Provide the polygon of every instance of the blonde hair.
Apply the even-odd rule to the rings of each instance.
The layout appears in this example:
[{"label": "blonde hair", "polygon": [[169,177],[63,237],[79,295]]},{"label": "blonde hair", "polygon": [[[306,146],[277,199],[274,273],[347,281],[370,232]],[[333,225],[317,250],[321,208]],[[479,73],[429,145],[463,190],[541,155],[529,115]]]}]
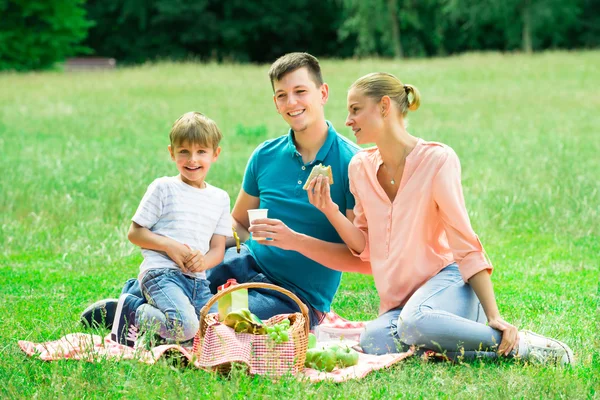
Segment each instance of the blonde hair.
[{"label": "blonde hair", "polygon": [[[405,118],[409,110],[414,111],[418,109],[420,105],[420,94],[416,87],[409,84],[403,84],[398,78],[391,74],[380,72],[368,74],[358,79],[351,85],[350,89],[357,89],[365,95],[379,102],[383,96],[389,96],[391,100],[395,102],[403,116]],[[412,93],[412,99],[408,98]]]},{"label": "blonde hair", "polygon": [[214,121],[199,112],[188,112],[176,120],[171,129],[169,137],[170,137],[171,147],[180,145],[185,142],[196,144],[205,147],[211,147],[216,151],[222,138],[222,133]]}]

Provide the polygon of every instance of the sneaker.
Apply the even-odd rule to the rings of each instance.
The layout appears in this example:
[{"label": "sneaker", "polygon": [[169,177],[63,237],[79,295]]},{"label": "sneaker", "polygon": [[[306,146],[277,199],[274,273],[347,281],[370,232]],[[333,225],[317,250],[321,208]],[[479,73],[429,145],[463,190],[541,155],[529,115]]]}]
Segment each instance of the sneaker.
[{"label": "sneaker", "polygon": [[135,318],[135,314],[138,307],[142,304],[144,300],[136,296],[129,294],[122,294],[119,298],[117,304],[111,332],[111,340],[130,347],[134,347],[137,336],[137,330]]},{"label": "sneaker", "polygon": [[80,321],[83,326],[87,328],[94,328],[105,327],[111,330],[116,310],[118,299],[108,298],[110,299],[104,299],[96,302],[87,307],[80,315]]},{"label": "sneaker", "polygon": [[574,355],[569,346],[562,342],[555,339],[545,337],[530,331],[525,330],[519,332],[520,340],[523,340],[528,352],[525,357],[527,360],[542,364],[552,363],[563,365],[571,365],[575,363]]}]

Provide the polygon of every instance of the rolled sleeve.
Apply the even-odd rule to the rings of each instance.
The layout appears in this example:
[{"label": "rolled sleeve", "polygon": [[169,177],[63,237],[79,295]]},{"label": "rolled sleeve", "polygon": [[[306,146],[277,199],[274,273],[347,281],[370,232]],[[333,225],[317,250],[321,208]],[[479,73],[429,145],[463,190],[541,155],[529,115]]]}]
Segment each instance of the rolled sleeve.
[{"label": "rolled sleeve", "polygon": [[452,149],[448,148],[447,155],[434,179],[433,186],[434,199],[438,207],[439,211],[453,256],[458,265],[462,278],[466,283],[474,274],[486,269],[491,274],[493,267],[487,258],[483,247],[479,239],[473,230],[470,221],[465,205],[461,182],[461,170],[459,158]]}]

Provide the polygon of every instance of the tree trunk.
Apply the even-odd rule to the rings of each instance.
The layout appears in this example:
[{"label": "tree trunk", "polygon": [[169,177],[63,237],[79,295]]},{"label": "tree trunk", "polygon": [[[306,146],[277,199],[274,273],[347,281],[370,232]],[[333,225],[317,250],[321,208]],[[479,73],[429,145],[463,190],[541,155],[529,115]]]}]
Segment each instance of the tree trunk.
[{"label": "tree trunk", "polygon": [[394,51],[394,58],[403,58],[403,51],[401,41],[400,39],[401,37],[398,18],[396,0],[387,0],[388,11],[390,16],[391,29],[392,33],[392,40]]},{"label": "tree trunk", "polygon": [[531,0],[524,0],[522,4],[521,14],[522,18],[522,48],[525,53],[532,53],[531,23]]}]

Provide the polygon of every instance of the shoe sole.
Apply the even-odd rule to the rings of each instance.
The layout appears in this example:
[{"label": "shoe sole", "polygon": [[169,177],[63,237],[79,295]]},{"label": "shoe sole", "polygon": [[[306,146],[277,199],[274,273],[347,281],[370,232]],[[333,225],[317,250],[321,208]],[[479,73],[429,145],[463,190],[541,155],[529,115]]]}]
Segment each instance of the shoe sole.
[{"label": "shoe sole", "polygon": [[[539,338],[543,338],[558,345],[564,352],[564,353],[567,357],[567,362],[565,363],[562,362],[562,358],[556,361],[562,364],[566,364],[571,365],[575,363],[574,353],[572,351],[569,346],[562,342],[558,340],[551,338],[546,337],[527,330],[522,331],[530,335],[535,336]],[[552,347],[547,349],[552,350]]]},{"label": "shoe sole", "polygon": [[[116,323],[113,321],[111,333],[111,340],[129,347],[133,347],[135,344],[127,340],[123,344],[119,339],[119,331],[120,323],[125,321],[119,321]],[[115,319],[117,316],[122,317],[123,307],[125,302],[125,298],[130,297],[136,297],[130,294],[122,294],[117,303],[115,314]],[[127,329],[129,327],[124,327]]]},{"label": "shoe sole", "polygon": [[112,328],[115,312],[117,307],[118,299],[111,299],[104,299],[96,302],[87,307],[80,315],[80,323],[87,328],[96,328],[105,327],[108,329]]}]

